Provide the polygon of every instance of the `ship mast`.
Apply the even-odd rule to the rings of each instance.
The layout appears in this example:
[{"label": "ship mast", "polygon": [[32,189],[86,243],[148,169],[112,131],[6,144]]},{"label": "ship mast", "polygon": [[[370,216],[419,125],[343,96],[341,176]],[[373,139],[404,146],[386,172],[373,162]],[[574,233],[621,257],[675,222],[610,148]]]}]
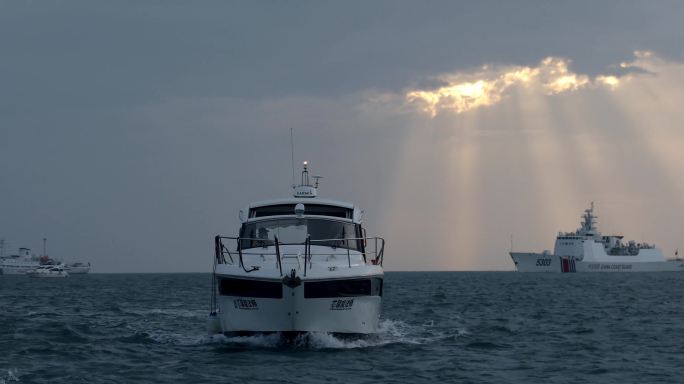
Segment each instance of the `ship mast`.
[{"label": "ship mast", "polygon": [[594,202],[591,202],[590,208],[586,209],[584,214],[582,216],[583,222],[582,220],[581,226],[576,233],[583,235],[594,236],[600,236],[600,235],[596,226],[598,216],[594,215]]}]

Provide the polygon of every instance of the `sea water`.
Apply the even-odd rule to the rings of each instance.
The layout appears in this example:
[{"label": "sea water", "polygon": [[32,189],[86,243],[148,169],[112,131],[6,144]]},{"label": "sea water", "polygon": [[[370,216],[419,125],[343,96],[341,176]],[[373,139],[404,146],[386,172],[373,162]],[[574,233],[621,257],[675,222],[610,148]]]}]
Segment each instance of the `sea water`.
[{"label": "sea water", "polygon": [[210,305],[210,274],[125,274],[73,276],[65,279],[33,279],[22,276],[0,276],[0,383],[142,383],[159,382],[192,383],[244,382],[257,383],[380,383],[391,382],[556,383],[579,382],[606,383],[645,382],[684,383],[684,273],[584,274],[529,274],[509,272],[476,272],[390,273],[385,276],[383,311],[379,333],[375,336],[343,338],[323,333],[304,334],[291,341],[277,334],[231,338],[206,333],[206,320]]}]

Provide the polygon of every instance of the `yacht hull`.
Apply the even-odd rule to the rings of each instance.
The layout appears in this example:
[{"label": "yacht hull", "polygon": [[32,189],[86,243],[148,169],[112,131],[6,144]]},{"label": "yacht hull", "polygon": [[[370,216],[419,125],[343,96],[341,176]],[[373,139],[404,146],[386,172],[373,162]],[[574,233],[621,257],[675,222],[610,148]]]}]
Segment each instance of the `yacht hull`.
[{"label": "yacht hull", "polygon": [[33,274],[29,273],[27,274],[29,277],[36,278],[65,278],[69,276],[68,274]]},{"label": "yacht hull", "polygon": [[381,307],[381,295],[359,296],[346,296],[305,298],[305,284],[310,281],[303,280],[299,286],[290,287],[278,280],[270,282],[282,284],[282,297],[275,298],[223,295],[218,295],[219,317],[222,332],[228,334],[250,332],[322,332],[356,334],[369,334],[377,332]]}]

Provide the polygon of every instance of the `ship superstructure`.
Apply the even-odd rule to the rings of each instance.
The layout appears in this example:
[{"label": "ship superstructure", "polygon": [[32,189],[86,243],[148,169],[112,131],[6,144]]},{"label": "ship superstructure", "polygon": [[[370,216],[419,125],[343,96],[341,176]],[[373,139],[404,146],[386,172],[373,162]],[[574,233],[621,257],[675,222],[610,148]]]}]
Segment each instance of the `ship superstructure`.
[{"label": "ship superstructure", "polygon": [[21,247],[16,254],[0,257],[0,274],[9,275],[20,274],[24,274],[35,269],[41,265],[41,259],[31,252],[30,248]]}]

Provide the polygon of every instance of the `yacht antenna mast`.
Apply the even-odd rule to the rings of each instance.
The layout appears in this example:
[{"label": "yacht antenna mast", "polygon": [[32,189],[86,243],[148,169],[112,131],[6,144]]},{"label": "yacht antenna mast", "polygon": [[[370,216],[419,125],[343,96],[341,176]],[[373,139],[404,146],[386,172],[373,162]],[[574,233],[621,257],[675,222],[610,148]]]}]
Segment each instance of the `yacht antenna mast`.
[{"label": "yacht antenna mast", "polygon": [[292,186],[293,190],[296,187],[295,182],[295,175],[294,156],[294,147],[293,132],[293,128],[291,128],[291,158],[292,178]]}]

